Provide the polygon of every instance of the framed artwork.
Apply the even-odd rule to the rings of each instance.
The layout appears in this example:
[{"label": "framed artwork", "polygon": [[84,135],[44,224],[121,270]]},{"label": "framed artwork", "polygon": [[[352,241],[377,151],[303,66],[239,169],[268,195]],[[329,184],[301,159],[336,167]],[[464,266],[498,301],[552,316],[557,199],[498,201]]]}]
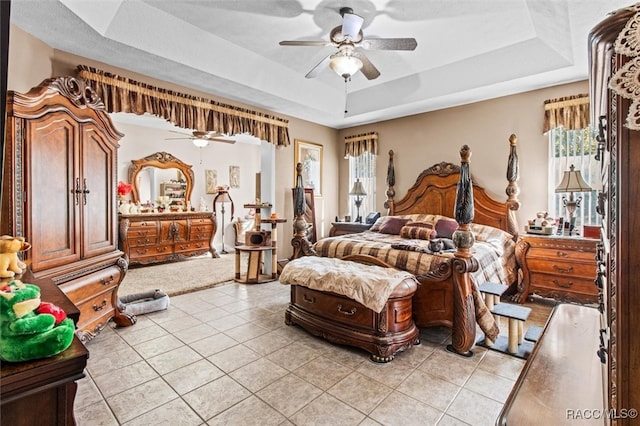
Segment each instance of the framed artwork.
[{"label": "framed artwork", "polygon": [[239,188],[240,186],[240,170],[239,166],[229,166],[229,186],[232,188]]},{"label": "framed artwork", "polygon": [[216,191],[217,183],[217,171],[215,170],[205,170],[205,176],[206,194],[214,194],[218,191]]},{"label": "framed artwork", "polygon": [[[295,139],[295,156],[294,160],[295,164],[302,163],[302,177],[305,188],[310,188],[314,190],[315,196],[321,196],[322,192],[322,164],[323,146],[318,144]],[[296,182],[296,175],[294,169],[294,187]]]}]

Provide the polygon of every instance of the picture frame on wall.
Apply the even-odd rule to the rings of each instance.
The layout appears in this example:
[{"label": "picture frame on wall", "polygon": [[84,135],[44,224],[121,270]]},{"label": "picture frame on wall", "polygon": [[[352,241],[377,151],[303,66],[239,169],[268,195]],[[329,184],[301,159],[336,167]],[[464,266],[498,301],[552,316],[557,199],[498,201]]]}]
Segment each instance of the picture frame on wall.
[{"label": "picture frame on wall", "polygon": [[208,169],[210,170],[205,170],[205,182],[206,194],[213,194],[217,193],[216,186],[217,188],[217,172],[216,170]]},{"label": "picture frame on wall", "polygon": [[[302,176],[304,187],[313,189],[314,196],[322,196],[322,179],[323,157],[323,146],[319,144],[295,139],[295,151],[294,160],[295,164],[302,163]],[[295,186],[297,174],[294,169],[294,184]]]},{"label": "picture frame on wall", "polygon": [[239,188],[240,186],[240,167],[238,166],[229,166],[229,184],[230,188]]}]

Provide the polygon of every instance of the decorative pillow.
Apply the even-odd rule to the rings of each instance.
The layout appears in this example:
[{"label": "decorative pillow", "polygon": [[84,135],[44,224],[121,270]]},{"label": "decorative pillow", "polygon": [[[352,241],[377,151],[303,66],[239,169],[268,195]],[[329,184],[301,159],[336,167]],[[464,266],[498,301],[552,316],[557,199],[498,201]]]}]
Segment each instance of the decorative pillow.
[{"label": "decorative pillow", "polygon": [[444,238],[451,239],[454,232],[458,227],[458,223],[454,220],[448,219],[439,219],[436,223],[435,228],[438,238]]},{"label": "decorative pillow", "polygon": [[406,218],[393,217],[389,217],[385,222],[380,228],[378,232],[388,234],[399,235],[401,229],[405,224],[409,222],[410,219]]},{"label": "decorative pillow", "polygon": [[436,237],[437,233],[433,228],[432,224],[424,222],[410,222],[401,228],[400,235],[401,237],[406,238],[415,239],[430,240]]},{"label": "decorative pillow", "polygon": [[391,216],[380,216],[369,229],[370,231],[374,232],[378,232],[381,230],[380,229],[389,218]]}]

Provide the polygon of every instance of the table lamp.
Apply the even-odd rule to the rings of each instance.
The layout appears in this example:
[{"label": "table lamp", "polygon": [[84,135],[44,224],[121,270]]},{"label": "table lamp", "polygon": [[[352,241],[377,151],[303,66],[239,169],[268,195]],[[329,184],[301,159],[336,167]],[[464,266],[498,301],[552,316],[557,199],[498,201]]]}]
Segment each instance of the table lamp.
[{"label": "table lamp", "polygon": [[575,169],[574,165],[570,165],[570,170],[564,172],[561,182],[555,189],[555,193],[570,193],[569,198],[563,197],[563,204],[567,211],[570,225],[569,231],[569,235],[572,235],[575,227],[575,221],[574,214],[576,210],[580,205],[582,198],[581,196],[574,198],[574,192],[585,192],[592,191],[592,189],[585,181],[582,176],[580,171]]},{"label": "table lamp", "polygon": [[221,233],[222,247],[221,254],[229,254],[225,249],[224,244],[224,227],[225,207],[225,203],[233,202],[229,195],[228,191],[223,190],[218,192],[218,194],[214,200],[214,211],[216,203],[221,205],[222,222],[221,220]]},{"label": "table lamp", "polygon": [[362,223],[362,218],[360,215],[360,208],[363,200],[360,198],[366,196],[367,194],[363,186],[361,181],[357,178],[349,194],[356,197],[355,202],[354,202],[357,209],[357,217],[354,222]]}]

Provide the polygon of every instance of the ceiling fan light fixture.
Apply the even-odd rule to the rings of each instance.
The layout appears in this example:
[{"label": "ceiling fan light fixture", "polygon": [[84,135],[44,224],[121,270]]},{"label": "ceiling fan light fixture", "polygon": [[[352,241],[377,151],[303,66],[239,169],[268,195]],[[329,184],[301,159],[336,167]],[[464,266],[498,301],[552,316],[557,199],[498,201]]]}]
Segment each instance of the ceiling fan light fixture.
[{"label": "ceiling fan light fixture", "polygon": [[329,64],[331,69],[346,80],[359,71],[363,66],[363,62],[358,58],[350,55],[350,54],[341,51],[331,56],[330,62]]},{"label": "ceiling fan light fixture", "polygon": [[207,139],[199,138],[194,138],[192,141],[196,147],[202,148],[207,146],[209,142]]}]

